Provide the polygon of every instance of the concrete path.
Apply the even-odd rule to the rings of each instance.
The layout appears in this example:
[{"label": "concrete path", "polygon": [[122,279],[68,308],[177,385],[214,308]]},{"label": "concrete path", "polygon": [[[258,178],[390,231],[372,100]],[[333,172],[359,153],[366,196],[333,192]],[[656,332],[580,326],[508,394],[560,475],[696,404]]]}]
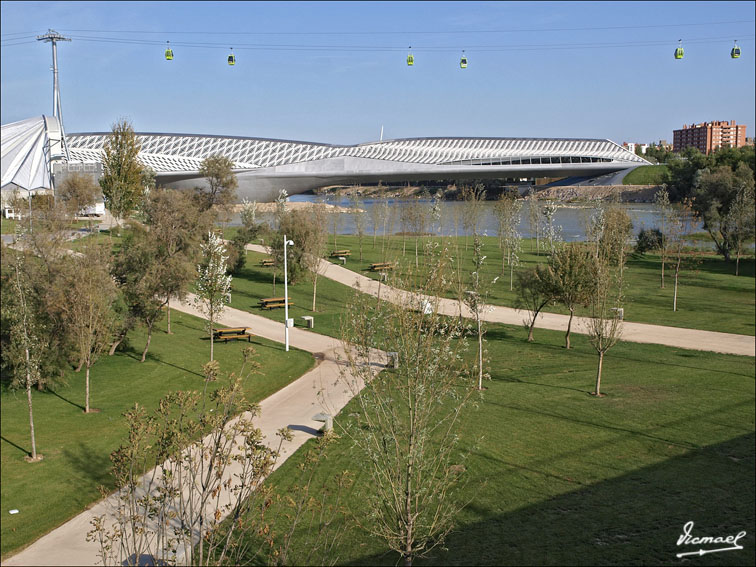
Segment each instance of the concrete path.
[{"label": "concrete path", "polygon": [[[749,356],[756,356],[756,337],[751,336],[631,322],[623,322],[622,340],[641,343],[658,344],[673,347]],[[324,264],[320,273],[330,279],[351,287],[358,286],[362,292],[391,301],[406,301],[408,292],[397,290],[363,275],[325,260],[321,260]],[[490,322],[521,326],[526,318],[526,314],[520,310],[499,306],[491,306],[490,311],[484,315],[484,319]],[[568,320],[568,315],[541,313],[537,319],[536,327],[566,332]],[[449,315],[459,315],[459,304],[456,300],[442,299],[439,312]],[[573,321],[572,332],[587,334],[586,318],[576,317]],[[249,244],[246,249],[264,253],[269,251],[263,246]],[[472,313],[464,305],[461,313],[466,317],[471,317]]]},{"label": "concrete path", "polygon": [[[343,351],[339,340],[293,327],[290,331],[290,345],[317,355],[319,364],[300,378],[262,401],[260,416],[255,419],[255,424],[262,432],[269,447],[277,447],[279,439],[275,434],[280,428],[288,427],[292,429],[293,439],[284,445],[281,456],[276,464],[276,468],[317,432],[323,424],[312,419],[314,415],[323,411],[336,415],[355,394],[339,376],[344,364],[338,360]],[[111,496],[40,538],[24,550],[4,561],[2,565],[100,565],[97,544],[86,542],[86,533],[92,529],[90,522],[93,518],[107,513],[114,500]],[[218,324],[229,326],[249,326],[255,335],[279,342],[284,342],[284,325],[260,316],[227,307]],[[171,305],[174,309],[193,315],[201,316],[191,304],[191,295],[188,302],[180,305]],[[282,346],[280,356],[287,356]],[[236,472],[231,468],[227,474]],[[382,367],[376,364],[376,371]]]}]

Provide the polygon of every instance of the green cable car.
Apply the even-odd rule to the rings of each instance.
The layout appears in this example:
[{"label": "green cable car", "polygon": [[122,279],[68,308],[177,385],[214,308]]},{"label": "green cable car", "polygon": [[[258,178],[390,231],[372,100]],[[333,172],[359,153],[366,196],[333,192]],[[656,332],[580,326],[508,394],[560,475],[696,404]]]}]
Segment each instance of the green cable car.
[{"label": "green cable car", "polygon": [[741,51],[735,40],[735,44],[731,51],[730,56],[731,54],[731,58],[735,59],[740,57],[741,53]]},{"label": "green cable car", "polygon": [[467,68],[468,64],[468,62],[465,54],[463,49],[462,55],[460,61],[460,68],[465,69],[463,68]]},{"label": "green cable car", "polygon": [[227,59],[228,65],[232,65],[231,66],[235,65],[235,56],[233,53],[233,48],[229,48],[231,49],[231,53],[229,54]]},{"label": "green cable car", "polygon": [[684,50],[682,46],[682,40],[679,40],[679,42],[678,46],[675,50],[674,55],[675,59],[682,59],[684,56]]},{"label": "green cable car", "polygon": [[169,60],[173,60],[173,52],[171,48],[170,47],[170,43],[171,42],[167,41],[167,47],[165,51],[165,59],[171,61]]},{"label": "green cable car", "polygon": [[414,57],[411,51],[411,46],[409,46],[410,52],[408,53],[406,61],[408,66],[413,66],[414,64]]}]

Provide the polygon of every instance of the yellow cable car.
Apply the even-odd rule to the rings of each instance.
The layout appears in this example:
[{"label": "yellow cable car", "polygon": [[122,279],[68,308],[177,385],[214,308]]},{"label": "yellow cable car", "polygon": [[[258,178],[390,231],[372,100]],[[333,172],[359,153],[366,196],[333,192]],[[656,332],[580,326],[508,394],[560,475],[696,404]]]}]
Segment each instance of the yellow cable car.
[{"label": "yellow cable car", "polygon": [[235,56],[233,53],[233,48],[230,48],[231,52],[228,56],[227,61],[229,63],[227,64],[232,66],[235,65]]},{"label": "yellow cable car", "polygon": [[171,42],[167,41],[167,47],[165,51],[165,59],[171,61],[169,60],[173,60],[173,52],[171,48],[170,47],[170,43]]},{"label": "yellow cable car", "polygon": [[678,46],[675,50],[674,55],[675,59],[682,59],[684,56],[684,50],[682,46],[682,41],[680,38]]},{"label": "yellow cable car", "polygon": [[410,52],[408,53],[406,61],[408,66],[413,66],[414,64],[414,57],[411,51],[411,46],[409,46],[409,48]]},{"label": "yellow cable car", "polygon": [[468,64],[468,62],[465,54],[463,49],[462,55],[460,61],[460,68],[467,68]]},{"label": "yellow cable car", "polygon": [[741,53],[741,51],[735,40],[735,44],[731,51],[730,56],[731,54],[731,58],[735,59],[740,57]]}]

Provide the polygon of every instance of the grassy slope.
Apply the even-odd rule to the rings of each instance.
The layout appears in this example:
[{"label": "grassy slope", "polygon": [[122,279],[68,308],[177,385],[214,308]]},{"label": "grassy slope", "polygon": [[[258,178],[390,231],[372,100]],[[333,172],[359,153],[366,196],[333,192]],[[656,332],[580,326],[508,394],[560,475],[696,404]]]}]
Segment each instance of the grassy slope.
[{"label": "grassy slope", "polygon": [[663,183],[664,179],[663,180],[664,175],[668,169],[666,165],[652,165],[648,166],[641,166],[634,169],[623,178],[623,185],[654,185]]},{"label": "grassy slope", "polygon": [[[695,520],[697,534],[725,535],[747,530],[744,552],[713,554],[696,561],[705,564],[751,564],[754,539],[754,359],[621,342],[607,355],[602,390],[609,396],[596,400],[586,393],[594,387],[596,356],[584,337],[576,337],[574,351],[563,351],[561,333],[537,330],[535,344],[524,343],[520,329],[492,325],[488,335],[492,379],[478,409],[469,412],[463,422],[461,446],[470,449],[463,497],[472,501],[457,517],[456,528],[447,542],[449,552],[436,551],[431,559],[417,564],[553,564],[656,564],[674,562],[675,544],[685,522]],[[367,469],[346,436],[333,443],[316,471],[316,487],[346,468],[356,479],[346,498],[351,512],[363,518],[370,506],[362,495],[371,489]],[[342,564],[396,564],[398,557],[364,533],[348,527],[338,550],[330,554]],[[301,450],[269,478],[282,494],[298,480]],[[357,406],[354,401],[339,415],[336,428],[349,422]]]},{"label": "grassy slope", "polygon": [[[667,264],[665,289],[660,288],[661,259],[658,255],[647,254],[643,257],[630,257],[627,264],[626,281],[625,319],[629,321],[751,335],[756,334],[754,320],[756,316],[754,266],[754,259],[741,260],[740,276],[734,276],[734,265],[712,255],[702,256],[681,272],[677,312],[672,311],[673,289],[673,267]],[[339,236],[337,242],[340,248],[351,249],[352,255],[347,262],[346,267],[375,279],[379,276],[367,270],[371,263],[397,259],[414,264],[414,237],[406,237],[406,253],[402,257],[402,237],[391,237],[385,254],[381,252],[381,237],[374,250],[371,238],[365,238],[363,245],[363,261],[359,262],[358,239],[354,236]],[[509,290],[509,271],[502,275],[502,255],[495,237],[484,237],[483,253],[487,256],[484,269],[484,281],[491,281],[497,276],[501,276],[492,289],[490,300],[495,305],[514,306],[515,294]],[[472,237],[467,237],[468,248],[465,252],[465,237],[459,237],[459,252],[463,260],[461,271],[463,280],[472,270]],[[526,269],[547,259],[545,254],[537,255],[531,252],[531,242],[525,240],[519,269]],[[568,313],[558,305],[548,307],[548,311]],[[422,265],[422,243],[430,238],[420,238],[420,264]]]},{"label": "grassy slope", "polygon": [[[209,344],[200,319],[172,311],[172,335],[164,334],[165,322],[159,323],[160,329],[154,333],[147,361],[138,363],[146,336],[137,332],[130,334],[131,348],[112,357],[104,356],[91,370],[91,402],[101,413],[85,415],[81,412],[84,396],[84,373],[69,373],[67,386],[55,392],[33,392],[37,450],[44,455],[44,461],[29,465],[22,459],[30,449],[26,398],[23,391],[2,390],[2,468],[1,507],[4,513],[1,531],[3,556],[25,545],[74,516],[87,506],[99,499],[98,485],[111,486],[109,454],[123,442],[126,430],[122,414],[136,402],[151,411],[168,391],[200,389],[203,385],[200,366],[209,360]],[[251,342],[257,351],[263,374],[252,376],[245,389],[249,400],[261,400],[300,376],[314,364],[310,353],[294,350],[284,358],[281,345],[256,337]],[[249,344],[241,341],[215,344],[215,355],[224,372],[239,370],[242,360],[241,350]],[[20,514],[8,516],[7,509],[19,508]]]}]

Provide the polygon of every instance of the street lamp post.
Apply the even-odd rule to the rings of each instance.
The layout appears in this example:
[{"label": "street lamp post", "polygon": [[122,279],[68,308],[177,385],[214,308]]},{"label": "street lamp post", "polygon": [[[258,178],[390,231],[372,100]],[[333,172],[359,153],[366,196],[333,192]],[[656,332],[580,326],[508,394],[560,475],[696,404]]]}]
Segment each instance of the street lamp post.
[{"label": "street lamp post", "polygon": [[285,295],[284,299],[285,315],[285,350],[289,352],[289,329],[288,306],[288,281],[287,258],[287,245],[294,245],[293,241],[287,239],[287,235],[284,235],[284,279]]}]

